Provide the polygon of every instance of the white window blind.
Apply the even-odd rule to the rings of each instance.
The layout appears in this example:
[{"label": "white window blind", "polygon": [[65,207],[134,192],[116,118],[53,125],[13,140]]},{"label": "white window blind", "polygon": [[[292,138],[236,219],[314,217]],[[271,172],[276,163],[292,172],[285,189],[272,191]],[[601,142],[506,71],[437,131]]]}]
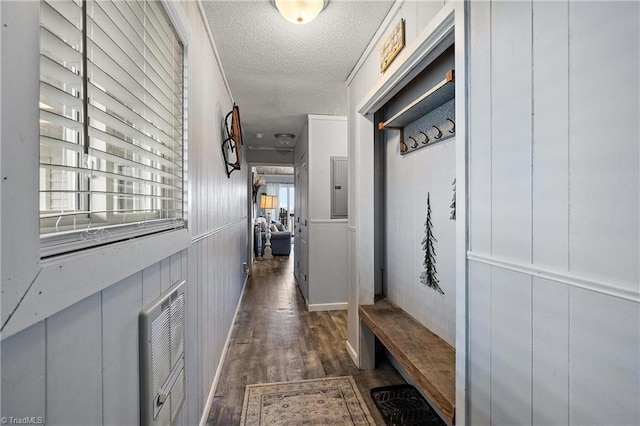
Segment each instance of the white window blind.
[{"label": "white window blind", "polygon": [[42,0],[41,5],[40,157],[40,222],[42,255],[46,256],[184,226],[183,212],[183,49],[160,2],[152,1],[118,1]]}]

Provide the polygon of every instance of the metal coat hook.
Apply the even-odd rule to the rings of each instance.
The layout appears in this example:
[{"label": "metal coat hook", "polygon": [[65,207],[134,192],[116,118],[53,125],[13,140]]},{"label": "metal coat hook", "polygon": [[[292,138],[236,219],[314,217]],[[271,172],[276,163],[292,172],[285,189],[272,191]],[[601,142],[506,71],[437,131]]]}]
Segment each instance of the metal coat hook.
[{"label": "metal coat hook", "polygon": [[426,133],[421,131],[420,132],[423,136],[424,134],[425,140],[421,143],[424,145],[426,145],[429,141],[430,140]]},{"label": "metal coat hook", "polygon": [[453,134],[454,132],[455,134],[455,122],[452,120],[448,118],[447,117],[447,121],[451,122],[452,126],[452,127],[449,131],[449,133]]},{"label": "metal coat hook", "polygon": [[438,134],[433,138],[438,139],[442,138],[443,134],[441,130],[436,126],[431,126],[437,129],[438,130]]},{"label": "metal coat hook", "polygon": [[401,140],[400,143],[400,151],[401,153],[405,153],[408,149],[408,148],[404,141]]},{"label": "metal coat hook", "polygon": [[414,144],[410,147],[414,149],[418,147],[419,145],[416,139],[410,136],[409,135],[409,139],[413,140]]}]

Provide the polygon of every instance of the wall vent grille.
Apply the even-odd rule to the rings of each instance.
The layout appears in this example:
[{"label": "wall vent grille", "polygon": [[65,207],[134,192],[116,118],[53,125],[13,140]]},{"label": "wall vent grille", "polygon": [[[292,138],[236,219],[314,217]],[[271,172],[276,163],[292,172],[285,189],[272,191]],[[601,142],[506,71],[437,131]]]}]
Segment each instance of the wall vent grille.
[{"label": "wall vent grille", "polygon": [[185,302],[185,281],[179,281],[157,298],[148,306],[141,311],[139,319],[140,335],[140,379],[141,413],[140,421],[142,426],[158,426],[173,425],[184,400],[185,377],[184,372]]}]

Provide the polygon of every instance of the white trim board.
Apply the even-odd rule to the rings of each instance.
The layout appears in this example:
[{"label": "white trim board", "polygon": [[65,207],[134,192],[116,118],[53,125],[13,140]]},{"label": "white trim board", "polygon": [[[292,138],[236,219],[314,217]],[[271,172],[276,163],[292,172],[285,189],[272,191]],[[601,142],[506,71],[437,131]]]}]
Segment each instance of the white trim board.
[{"label": "white trim board", "polygon": [[209,41],[211,45],[217,64],[222,76],[225,86],[228,95],[232,102],[235,103],[226,74],[224,70],[216,44],[213,36],[202,0],[197,0],[198,7],[202,21],[208,35]]},{"label": "white trim board", "polygon": [[189,43],[191,32],[189,21],[180,3],[170,0],[162,0],[162,3],[169,18],[183,44],[186,45]]},{"label": "white trim board", "polygon": [[239,223],[247,220],[248,215],[214,229],[192,238],[192,243],[195,243],[209,237],[233,226]]},{"label": "white trim board", "polygon": [[340,310],[348,310],[348,302],[343,302],[341,303],[336,303],[314,304],[307,304],[308,311],[311,312],[323,311]]},{"label": "white trim board", "polygon": [[311,224],[344,224],[348,223],[348,219],[310,219],[309,222]]},{"label": "white trim board", "polygon": [[39,190],[38,171],[39,145],[38,109],[39,85],[34,83],[39,80],[39,7],[39,2],[1,2],[1,7],[4,21],[12,24],[2,28],[2,58],[12,60],[3,60],[0,81],[2,96],[2,122],[6,124],[1,130],[0,158],[2,165],[2,212],[0,225],[2,229],[2,254],[1,263],[2,289],[1,306],[3,327],[7,322],[8,316],[18,308],[40,270],[39,213],[38,196]]},{"label": "white trim board", "polygon": [[468,349],[469,329],[468,325],[469,317],[468,263],[467,258],[469,227],[469,213],[468,209],[469,181],[468,155],[469,145],[468,122],[469,118],[468,107],[468,45],[469,24],[467,16],[468,10],[468,2],[456,2],[454,10],[455,26],[454,30],[455,46],[455,59],[456,75],[455,88],[457,95],[455,110],[457,126],[457,135],[455,160],[456,164],[456,209],[458,217],[455,224],[456,242],[455,256],[456,262],[456,299],[455,303],[456,315],[455,337],[456,359],[456,393],[455,397],[456,421],[460,424],[466,424],[468,411],[467,396]]},{"label": "white trim board", "polygon": [[307,118],[309,119],[307,120],[316,120],[337,121],[347,121],[347,116],[334,115],[324,114],[326,115],[318,114],[308,114]]},{"label": "white trim board", "polygon": [[46,260],[40,263],[40,270],[15,310],[3,326],[2,340],[21,331],[126,278],[139,271],[189,247],[191,243],[188,230],[182,230],[167,232],[120,242]]},{"label": "white trim board", "polygon": [[[275,147],[261,146],[257,147],[251,146],[247,143],[247,149],[253,151],[274,151],[291,152],[295,151],[295,147]],[[279,165],[281,164],[276,164]]]},{"label": "white trim board", "polygon": [[347,352],[356,366],[357,367],[359,368],[359,363],[358,356],[356,351],[351,345],[349,341],[347,339],[346,344],[346,348]]},{"label": "white trim board", "polygon": [[640,303],[640,289],[636,286],[626,283],[609,280],[605,281],[592,277],[586,277],[570,272],[555,270],[542,265],[538,265],[528,264],[514,260],[479,252],[468,251],[468,260],[485,264],[520,273],[525,274],[575,287],[634,302]]},{"label": "white trim board", "polygon": [[219,381],[230,343],[234,326],[244,297],[249,275],[245,275],[245,278],[242,291],[233,316],[222,353],[216,371],[210,390],[204,405],[199,424],[201,426],[206,426],[208,418]]}]

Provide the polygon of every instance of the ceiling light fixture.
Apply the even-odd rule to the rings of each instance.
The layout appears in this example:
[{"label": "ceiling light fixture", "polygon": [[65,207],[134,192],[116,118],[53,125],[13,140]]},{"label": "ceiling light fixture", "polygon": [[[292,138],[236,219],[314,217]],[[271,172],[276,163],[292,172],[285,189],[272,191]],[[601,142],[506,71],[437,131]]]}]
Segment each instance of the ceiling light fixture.
[{"label": "ceiling light fixture", "polygon": [[292,142],[295,137],[295,135],[291,133],[277,133],[273,135],[279,142],[280,144],[284,145],[288,145]]},{"label": "ceiling light fixture", "polygon": [[275,5],[283,17],[289,21],[296,24],[305,24],[310,22],[318,16],[325,6],[326,2],[323,0],[275,0]]}]

